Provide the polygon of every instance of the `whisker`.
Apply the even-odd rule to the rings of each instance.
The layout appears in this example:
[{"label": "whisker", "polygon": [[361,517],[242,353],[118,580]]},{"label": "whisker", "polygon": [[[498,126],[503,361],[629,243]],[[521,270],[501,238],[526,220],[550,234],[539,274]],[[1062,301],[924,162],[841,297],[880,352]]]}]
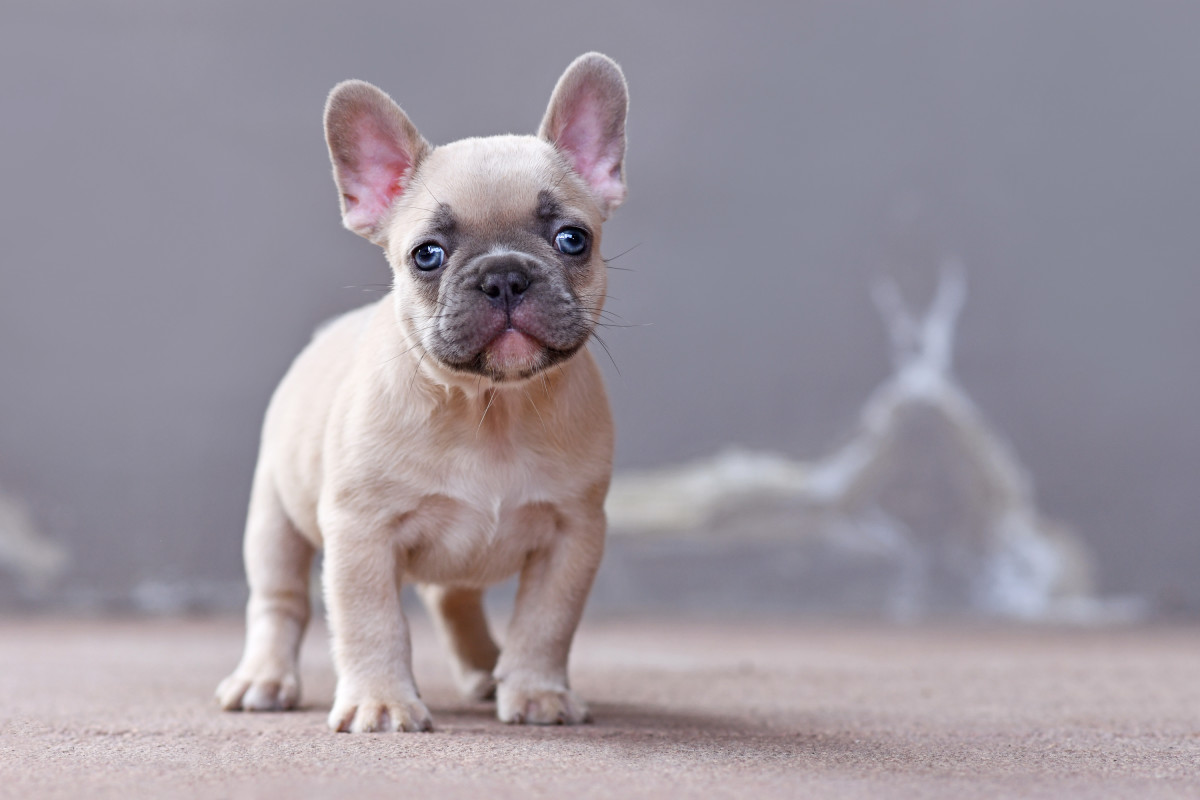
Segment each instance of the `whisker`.
[{"label": "whisker", "polygon": [[347,285],[340,288],[346,289],[357,289],[366,292],[372,291],[385,292],[389,291],[393,288],[393,284],[364,284],[362,285]]},{"label": "whisker", "polygon": [[491,392],[489,399],[479,423],[477,426],[476,436],[478,437],[484,420],[493,402],[498,391],[494,386],[490,391]]},{"label": "whisker", "polygon": [[[406,340],[411,341],[415,339],[415,342],[399,353],[387,359],[379,364],[379,369],[410,352],[420,346],[422,346],[421,335],[427,332],[437,325],[440,320],[441,315],[439,314],[422,326],[412,331],[407,331],[403,333]],[[421,361],[428,352],[429,351],[425,351],[421,357]],[[411,325],[414,321],[408,318],[407,322]],[[417,366],[420,367],[420,359]]]},{"label": "whisker", "polygon": [[529,401],[539,419],[543,428],[544,433],[549,434],[549,432],[544,420],[537,406],[527,389],[523,388],[521,389]]},{"label": "whisker", "polygon": [[415,382],[415,379],[426,355],[428,355],[428,351],[425,349],[419,359],[413,373],[408,389],[410,392]]},{"label": "whisker", "polygon": [[609,348],[600,336],[593,330],[590,336],[597,341],[606,353],[618,374],[621,375],[621,372],[615,361]]},{"label": "whisker", "polygon": [[617,259],[640,247],[642,243],[639,242],[630,247],[618,254],[609,258],[601,258],[607,264],[608,264]]},{"label": "whisker", "polygon": [[610,310],[587,306],[578,306],[579,310],[598,314],[605,322],[598,321],[594,323],[605,327],[622,328],[647,327],[655,323],[632,323],[627,321],[619,314]]},{"label": "whisker", "polygon": [[422,345],[421,344],[420,340],[399,353],[387,359],[379,364],[379,367],[382,367],[401,357]]},{"label": "whisker", "polygon": [[417,175],[414,175],[413,178],[419,182],[428,191],[430,195],[439,205],[443,205],[437,197],[432,191],[424,179]]},{"label": "whisker", "polygon": [[622,315],[614,311],[602,307],[585,305],[580,305],[576,307],[583,311],[594,312],[602,315],[606,315],[620,319],[623,319]]},{"label": "whisker", "polygon": [[430,209],[419,205],[408,203],[401,203],[394,206],[397,208],[414,209],[424,211],[431,215],[430,219],[437,214],[437,209]]}]

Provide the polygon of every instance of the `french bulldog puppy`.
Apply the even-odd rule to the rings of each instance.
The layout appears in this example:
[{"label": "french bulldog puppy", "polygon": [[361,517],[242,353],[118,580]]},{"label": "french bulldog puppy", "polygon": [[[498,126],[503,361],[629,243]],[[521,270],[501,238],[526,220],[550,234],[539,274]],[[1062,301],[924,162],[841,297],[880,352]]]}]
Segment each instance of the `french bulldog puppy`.
[{"label": "french bulldog puppy", "polygon": [[[507,723],[574,724],[589,720],[587,707],[568,687],[568,651],[602,554],[606,526],[603,504],[610,481],[614,432],[601,375],[586,345],[598,321],[606,293],[606,270],[600,251],[602,223],[623,200],[627,88],[620,68],[606,56],[590,52],[572,63],[557,83],[537,136],[471,138],[433,148],[386,93],[363,81],[346,81],[333,89],[325,109],[326,135],[345,226],[382,247],[394,274],[394,287],[382,300],[329,322],[297,358],[269,403],[252,491],[243,551],[250,591],[244,656],[216,693],[222,708],[261,711],[292,709],[299,699],[298,650],[309,616],[309,570],[316,548],[324,548],[324,589],[338,681],[329,726],[343,732],[430,731],[433,722],[413,680],[408,629],[400,601],[400,584],[414,582],[450,654],[456,681],[470,699],[496,698],[498,718]],[[483,589],[517,572],[521,576],[514,613],[501,649],[490,635],[481,600]]]}]

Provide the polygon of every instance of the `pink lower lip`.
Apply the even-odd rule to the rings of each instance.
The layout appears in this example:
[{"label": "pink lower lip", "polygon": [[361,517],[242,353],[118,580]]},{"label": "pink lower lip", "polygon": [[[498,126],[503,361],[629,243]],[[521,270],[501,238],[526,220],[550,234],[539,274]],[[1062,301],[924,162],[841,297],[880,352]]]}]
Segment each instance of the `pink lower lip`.
[{"label": "pink lower lip", "polygon": [[532,364],[542,349],[540,344],[531,337],[514,328],[508,328],[495,339],[488,347],[488,353],[489,359],[494,365],[503,369],[522,368],[527,367]]}]

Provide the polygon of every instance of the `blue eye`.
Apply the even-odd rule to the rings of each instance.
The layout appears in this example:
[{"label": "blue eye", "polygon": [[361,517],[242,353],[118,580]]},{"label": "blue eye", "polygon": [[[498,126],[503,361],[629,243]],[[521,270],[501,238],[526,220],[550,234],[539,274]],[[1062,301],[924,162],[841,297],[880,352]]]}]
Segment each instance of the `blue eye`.
[{"label": "blue eye", "polygon": [[426,271],[431,271],[440,268],[443,264],[445,260],[445,251],[441,246],[433,243],[426,243],[416,248],[412,253],[413,262],[419,270]]},{"label": "blue eye", "polygon": [[555,237],[555,244],[558,250],[567,255],[581,255],[588,247],[588,234],[580,228],[568,227],[559,231]]}]

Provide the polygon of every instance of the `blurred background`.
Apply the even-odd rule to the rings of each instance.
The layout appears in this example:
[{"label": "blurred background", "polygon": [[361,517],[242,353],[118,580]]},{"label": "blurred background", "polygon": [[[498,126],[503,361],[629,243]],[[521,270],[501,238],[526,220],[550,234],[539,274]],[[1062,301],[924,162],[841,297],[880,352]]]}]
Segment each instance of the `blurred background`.
[{"label": "blurred background", "polygon": [[1200,5],[1165,2],[864,2],[596,4],[343,2],[339,3],[6,0],[0,21],[0,608],[167,611],[236,609],[244,600],[240,543],[261,418],[271,391],[319,321],[380,296],[390,278],[379,249],[342,229],[320,124],[324,96],[338,80],[362,77],[391,92],[430,141],[535,129],[559,73],[579,53],[597,48],[621,62],[631,86],[627,201],[605,229],[604,250],[613,260],[608,307],[635,327],[604,331],[612,361],[600,351],[619,427],[612,541],[592,609],[651,606],[716,613],[773,610],[911,615],[963,610],[1033,619],[1200,614],[1200,312]]}]

